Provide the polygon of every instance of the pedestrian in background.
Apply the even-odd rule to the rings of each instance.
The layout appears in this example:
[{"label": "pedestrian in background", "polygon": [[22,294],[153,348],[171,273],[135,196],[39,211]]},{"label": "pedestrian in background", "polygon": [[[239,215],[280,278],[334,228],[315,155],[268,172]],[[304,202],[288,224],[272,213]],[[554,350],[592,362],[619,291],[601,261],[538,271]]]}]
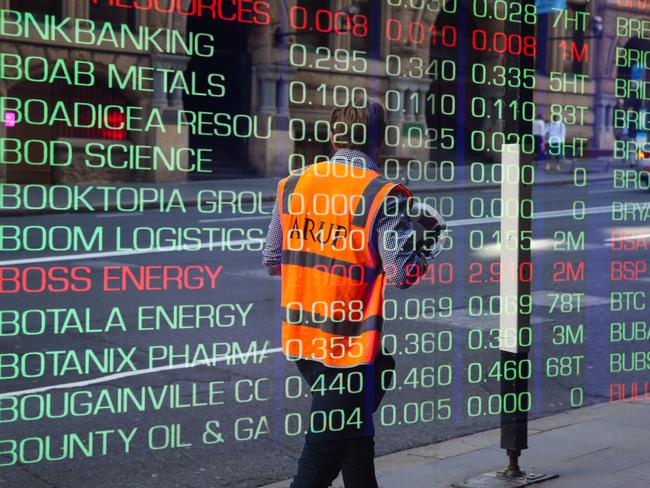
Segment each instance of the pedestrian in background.
[{"label": "pedestrian in background", "polygon": [[[408,288],[426,271],[432,243],[420,238],[420,226],[436,231],[445,228],[443,218],[421,220],[416,216],[436,214],[432,207],[413,201],[409,190],[384,178],[377,165],[387,123],[386,109],[379,99],[364,99],[334,110],[331,116],[333,158],[298,169],[280,181],[263,254],[263,263],[270,275],[281,275],[282,347],[287,358],[294,360],[301,374],[309,385],[312,398],[310,413],[306,422],[307,435],[291,488],[326,488],[342,472],[346,488],[377,488],[374,461],[374,426],[372,417],[385,393],[382,384],[383,372],[395,368],[394,359],[381,350],[384,285],[388,282],[400,288]],[[350,134],[348,128],[365,126],[358,134]]]},{"label": "pedestrian in background", "polygon": [[540,113],[538,113],[532,125],[533,134],[535,142],[535,154],[536,158],[535,162],[539,162],[544,159],[545,151],[546,122],[545,121]]},{"label": "pedestrian in background", "polygon": [[[556,161],[555,165],[556,167],[556,171],[560,171],[560,159],[562,158],[564,151],[564,147],[566,136],[566,126],[560,114],[554,114],[551,121],[547,126],[546,131],[549,156]],[[545,164],[545,170],[548,171],[551,165],[550,161]]]},{"label": "pedestrian in background", "polygon": [[624,99],[618,98],[612,114],[613,135],[616,143],[624,145],[625,157],[623,163],[631,167],[635,164],[636,156],[635,151],[629,152],[628,149],[628,142],[632,140],[627,123],[628,119],[628,113],[626,108]]}]

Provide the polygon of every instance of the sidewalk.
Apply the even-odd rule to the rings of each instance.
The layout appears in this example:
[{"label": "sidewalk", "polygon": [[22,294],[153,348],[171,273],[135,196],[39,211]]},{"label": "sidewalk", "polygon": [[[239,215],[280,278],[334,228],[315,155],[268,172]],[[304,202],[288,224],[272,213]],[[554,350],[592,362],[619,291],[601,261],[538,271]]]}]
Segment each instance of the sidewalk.
[{"label": "sidewalk", "polygon": [[[533,485],[545,488],[650,488],[650,401],[639,401],[633,403],[601,404],[543,418],[529,422],[529,449],[522,452],[521,465],[524,471],[551,474],[559,474],[559,478]],[[468,478],[503,468],[506,463],[505,451],[499,448],[500,431],[496,429],[376,458],[377,475],[380,488],[447,488],[454,482],[461,482]],[[267,485],[263,488],[288,488],[290,480]],[[339,476],[332,487],[339,488],[343,485]]]},{"label": "sidewalk", "polygon": [[[214,201],[218,192],[222,192],[219,198],[227,202],[235,200],[239,194],[243,203],[271,203],[275,201],[278,182],[280,178],[248,178],[244,179],[216,180],[169,183],[123,183],[117,184],[99,183],[95,185],[78,185],[79,192],[84,195],[77,208],[66,210],[63,192],[53,192],[51,200],[46,208],[29,209],[23,205],[17,208],[0,209],[0,215],[5,216],[38,215],[74,211],[75,213],[113,211],[118,210],[114,191],[107,198],[103,191],[92,188],[87,192],[83,191],[90,186],[135,189],[137,191],[123,194],[120,200],[123,208],[132,206],[134,198],[132,194],[143,190],[154,189],[135,198],[149,198],[142,205],[142,209],[160,208],[160,200],[156,195],[163,195],[168,199],[173,191],[177,191],[186,207],[196,206],[201,192],[208,192],[207,201]],[[602,159],[563,161],[560,172],[556,172],[553,164],[552,171],[546,172],[541,163],[536,166],[535,186],[546,185],[569,184],[573,183],[573,167],[584,167],[588,173],[589,182],[612,180],[614,168],[621,167],[619,160],[614,165],[611,159]],[[469,166],[458,167],[455,181],[450,183],[435,181],[422,181],[408,182],[407,187],[415,194],[431,192],[449,192],[475,189],[498,188],[500,184],[491,182],[473,183],[469,180]],[[465,177],[461,178],[462,170],[468,173]]]}]

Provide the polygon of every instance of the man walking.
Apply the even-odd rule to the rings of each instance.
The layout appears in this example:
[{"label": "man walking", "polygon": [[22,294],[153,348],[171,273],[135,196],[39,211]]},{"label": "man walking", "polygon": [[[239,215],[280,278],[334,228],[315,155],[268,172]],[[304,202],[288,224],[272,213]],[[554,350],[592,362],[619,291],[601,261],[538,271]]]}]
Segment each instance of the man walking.
[{"label": "man walking", "polygon": [[[560,161],[563,157],[566,134],[566,126],[562,119],[562,115],[556,114],[552,118],[551,122],[547,126],[546,132],[547,131],[549,154],[556,162],[556,171],[560,172]],[[550,168],[550,162],[547,162],[545,169],[547,172]]]},{"label": "man walking", "polygon": [[[374,468],[374,426],[372,416],[385,392],[381,387],[381,372],[394,366],[394,360],[380,351],[384,287],[387,281],[400,288],[407,288],[425,271],[430,253],[426,246],[437,241],[438,233],[444,229],[444,221],[431,209],[413,202],[408,188],[385,179],[380,173],[376,162],[384,142],[386,111],[380,100],[370,99],[365,104],[360,100],[347,107],[334,109],[331,116],[332,144],[336,152],[332,159],[294,171],[278,183],[278,193],[263,253],[263,263],[270,275],[281,275],[282,345],[285,355],[295,361],[300,372],[311,387],[312,401],[305,444],[293,482],[292,488],[326,488],[342,472],[346,488],[372,488],[377,486]],[[419,233],[415,232],[409,213],[419,215]],[[423,226],[425,235],[433,239],[420,239]]]},{"label": "man walking", "polygon": [[544,159],[545,143],[546,127],[546,123],[541,114],[539,112],[535,118],[532,124],[532,132],[534,137],[535,143],[535,163],[539,163]]}]

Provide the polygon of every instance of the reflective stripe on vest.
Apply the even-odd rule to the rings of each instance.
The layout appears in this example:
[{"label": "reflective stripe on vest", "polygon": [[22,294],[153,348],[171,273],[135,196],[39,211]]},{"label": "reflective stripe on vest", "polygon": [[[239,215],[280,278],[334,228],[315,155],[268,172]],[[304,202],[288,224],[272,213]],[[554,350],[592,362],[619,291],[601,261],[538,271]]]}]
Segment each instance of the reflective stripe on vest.
[{"label": "reflective stripe on vest", "polygon": [[363,212],[355,212],[355,215],[352,220],[353,225],[361,227],[365,227],[370,213],[372,205],[367,202],[374,202],[375,197],[386,184],[386,180],[378,176],[368,184],[362,195],[362,201],[365,202],[365,207]]},{"label": "reflective stripe on vest", "polygon": [[376,277],[376,268],[367,268],[361,265],[329,257],[314,253],[304,251],[282,250],[282,262],[291,265],[307,267],[322,270],[328,270],[329,273],[348,278],[357,282],[370,281]]},{"label": "reflective stripe on vest", "polygon": [[378,315],[371,316],[361,321],[352,321],[348,320],[342,321],[336,321],[330,318],[324,317],[317,313],[308,312],[308,311],[282,307],[282,312],[285,323],[292,325],[299,325],[305,327],[317,328],[329,334],[335,334],[341,336],[357,336],[368,331],[380,331],[383,323],[382,318]]},{"label": "reflective stripe on vest", "polygon": [[294,190],[300,178],[301,174],[292,174],[285,181],[283,190],[283,195],[282,202],[280,208],[280,212],[283,213],[287,211],[290,197]]},{"label": "reflective stripe on vest", "polygon": [[[398,186],[410,197],[408,190],[385,179],[375,171],[355,168],[355,176],[336,175],[330,165],[343,163],[320,162],[308,167],[301,173],[294,173],[283,179],[278,186],[280,218],[283,236],[282,253],[282,305],[283,309],[282,334],[283,351],[289,356],[315,360],[332,367],[349,367],[373,362],[380,345],[385,277],[378,254],[370,245],[373,222],[379,208],[390,190]],[[324,196],[327,204],[327,213],[322,213]]]}]

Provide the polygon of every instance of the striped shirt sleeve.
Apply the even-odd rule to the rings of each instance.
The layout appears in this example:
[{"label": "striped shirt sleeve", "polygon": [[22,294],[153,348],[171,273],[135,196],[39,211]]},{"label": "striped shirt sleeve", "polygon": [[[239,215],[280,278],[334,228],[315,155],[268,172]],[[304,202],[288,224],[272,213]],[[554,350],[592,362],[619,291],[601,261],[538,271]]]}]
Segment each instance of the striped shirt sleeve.
[{"label": "striped shirt sleeve", "polygon": [[407,216],[408,198],[403,192],[391,193],[397,197],[385,200],[378,213],[374,224],[375,228],[374,235],[377,249],[381,259],[383,269],[387,276],[387,282],[401,289],[406,289],[416,282],[420,275],[424,273],[427,267],[426,258],[414,248],[414,231],[411,219]]},{"label": "striped shirt sleeve", "polygon": [[278,201],[277,196],[272,213],[271,221],[268,228],[265,244],[262,254],[262,262],[268,274],[272,276],[281,274],[282,239],[282,233],[279,215]]}]

